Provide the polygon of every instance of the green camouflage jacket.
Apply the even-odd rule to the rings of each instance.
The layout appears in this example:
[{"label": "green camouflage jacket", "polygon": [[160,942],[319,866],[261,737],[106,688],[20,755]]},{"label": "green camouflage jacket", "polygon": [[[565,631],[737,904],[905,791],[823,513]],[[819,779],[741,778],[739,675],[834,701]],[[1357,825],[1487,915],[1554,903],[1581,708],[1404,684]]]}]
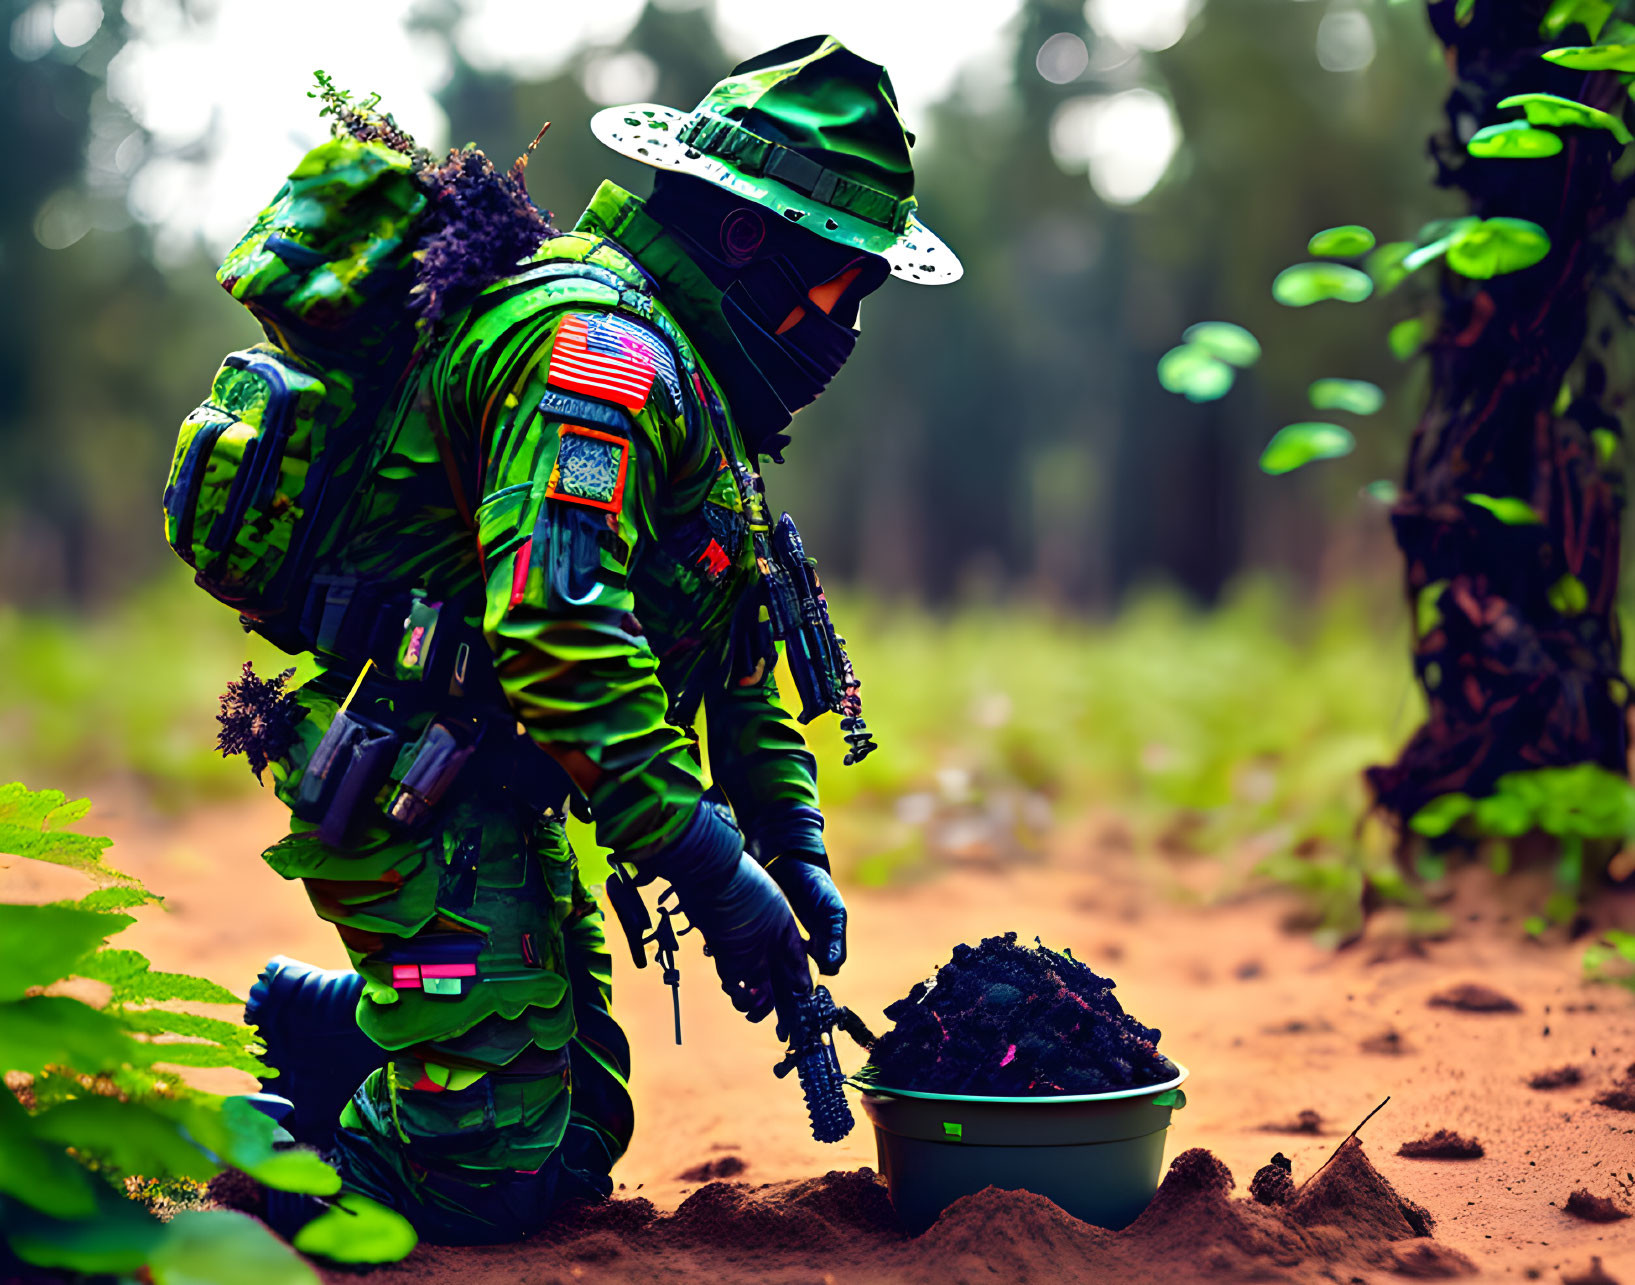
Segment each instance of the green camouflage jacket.
[{"label": "green camouflage jacket", "polygon": [[436,599],[485,603],[482,622],[505,697],[532,740],[563,768],[592,806],[599,841],[628,861],[675,835],[699,803],[703,789],[696,726],[703,712],[711,773],[747,833],[766,853],[823,851],[813,760],[779,698],[764,648],[751,529],[767,522],[758,478],[718,386],[686,335],[724,325],[716,290],[632,195],[604,183],[574,231],[545,241],[524,270],[490,288],[448,326],[435,359],[422,370],[377,477],[358,494],[348,528],[344,563],[419,583]]}]

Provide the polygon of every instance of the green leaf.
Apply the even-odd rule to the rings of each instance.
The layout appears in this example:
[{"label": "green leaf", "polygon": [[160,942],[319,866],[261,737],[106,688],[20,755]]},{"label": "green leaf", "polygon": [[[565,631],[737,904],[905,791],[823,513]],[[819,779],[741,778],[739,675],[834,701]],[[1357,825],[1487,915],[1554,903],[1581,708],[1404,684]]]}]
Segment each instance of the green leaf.
[{"label": "green leaf", "polygon": [[1534,938],[1541,937],[1548,927],[1548,921],[1541,915],[1530,915],[1524,920],[1523,929],[1527,936]]},{"label": "green leaf", "polygon": [[1430,838],[1442,837],[1474,810],[1475,802],[1471,797],[1462,793],[1450,793],[1432,799],[1417,811],[1409,821],[1409,826],[1414,832]]},{"label": "green leaf", "polygon": [[1243,327],[1229,322],[1207,321],[1193,324],[1183,333],[1183,339],[1193,347],[1201,348],[1219,360],[1240,368],[1252,367],[1262,356],[1261,346],[1255,336]]},{"label": "green leaf", "polygon": [[1614,0],[1553,0],[1540,25],[1540,36],[1545,39],[1554,39],[1574,23],[1583,23],[1591,40],[1597,40],[1604,25],[1614,9]]},{"label": "green leaf", "polygon": [[1622,120],[1602,110],[1588,106],[1575,100],[1552,94],[1533,92],[1514,95],[1503,99],[1496,105],[1500,108],[1521,107],[1529,124],[1602,129],[1611,132],[1619,143],[1627,145],[1632,141],[1632,136]]},{"label": "green leaf", "polygon": [[223,987],[206,979],[183,974],[153,971],[146,957],[134,950],[112,948],[98,952],[79,969],[79,975],[108,983],[112,988],[114,1002],[138,1001],[182,1001],[241,1005],[242,999]]},{"label": "green leaf", "polygon": [[149,904],[162,903],[163,898],[138,885],[115,885],[95,890],[76,900],[51,903],[81,910],[105,912],[137,907]]},{"label": "green leaf", "polygon": [[8,1218],[4,1237],[13,1255],[32,1265],[88,1274],[132,1274],[140,1268],[163,1236],[163,1226],[138,1204],[114,1192],[107,1184],[97,1183],[93,1185],[96,1202],[95,1214],[86,1218],[60,1219],[36,1214],[13,1224]]},{"label": "green leaf", "polygon": [[1381,294],[1389,293],[1410,274],[1405,264],[1406,259],[1416,248],[1413,242],[1406,241],[1394,241],[1381,244],[1368,255],[1363,266]]},{"label": "green leaf", "polygon": [[30,791],[20,783],[0,784],[0,854],[26,857],[130,882],[130,878],[104,865],[101,859],[102,851],[111,844],[109,839],[61,832],[52,827],[68,824],[83,817],[90,806],[88,800],[69,801],[61,791]]},{"label": "green leaf", "polygon": [[348,1192],[341,1195],[327,1212],[307,1224],[295,1235],[294,1247],[302,1252],[345,1263],[382,1263],[399,1261],[410,1253],[418,1240],[412,1227],[402,1215],[360,1194]]},{"label": "green leaf", "polygon": [[1455,219],[1433,221],[1420,230],[1420,245],[1403,258],[1402,267],[1409,272],[1416,271],[1446,253],[1455,239],[1467,229],[1480,223],[1481,219],[1471,216],[1466,216]]},{"label": "green leaf", "polygon": [[0,1069],[36,1074],[49,1065],[68,1066],[88,1075],[129,1064],[146,1065],[155,1060],[155,1046],[132,1039],[118,1018],[67,997],[36,996],[0,1006]]},{"label": "green leaf", "polygon": [[10,1091],[0,1091],[0,1195],[12,1197],[42,1214],[60,1218],[88,1217],[98,1208],[91,1178],[84,1168],[58,1146],[45,1145],[36,1135],[34,1121]]},{"label": "green leaf", "polygon": [[1462,27],[1468,25],[1473,15],[1475,0],[1456,0],[1455,11],[1455,22]]},{"label": "green leaf", "polygon": [[189,1139],[178,1120],[146,1104],[91,1094],[49,1108],[35,1118],[36,1133],[44,1140],[94,1154],[124,1174],[155,1178],[177,1177],[206,1180],[221,1169]]},{"label": "green leaf", "polygon": [[1478,830],[1483,834],[1509,838],[1522,835],[1534,828],[1536,821],[1533,809],[1527,801],[1513,794],[1499,793],[1477,801],[1473,815]]},{"label": "green leaf", "polygon": [[1542,522],[1540,516],[1527,502],[1516,497],[1495,497],[1477,493],[1466,493],[1463,499],[1486,510],[1506,525],[1536,525]]},{"label": "green leaf", "polygon": [[1563,616],[1575,616],[1581,614],[1588,607],[1588,596],[1586,587],[1579,578],[1570,573],[1559,578],[1547,591],[1547,598],[1553,609]]},{"label": "green leaf", "polygon": [[1317,460],[1343,457],[1354,449],[1355,439],[1349,431],[1338,425],[1321,422],[1301,422],[1286,426],[1278,431],[1263,450],[1259,463],[1264,472],[1274,475],[1284,474]]},{"label": "green leaf", "polygon": [[1383,505],[1390,506],[1394,505],[1399,497],[1400,492],[1396,483],[1387,479],[1378,479],[1367,484],[1362,488],[1362,492],[1371,499]]},{"label": "green leaf", "polygon": [[244,1213],[222,1210],[181,1212],[170,1221],[147,1263],[152,1285],[320,1285],[317,1273],[264,1225]]},{"label": "green leaf", "polygon": [[1479,221],[1464,228],[1452,237],[1446,251],[1448,267],[1468,278],[1485,279],[1522,270],[1535,265],[1548,255],[1551,245],[1547,232],[1539,225],[1527,220],[1497,217]]},{"label": "green leaf", "polygon": [[336,1195],[341,1190],[341,1180],[337,1171],[323,1160],[316,1152],[300,1148],[291,1148],[275,1152],[266,1159],[244,1167],[244,1172],[271,1189],[299,1194],[326,1197]]},{"label": "green leaf", "polygon": [[1376,241],[1374,234],[1367,228],[1360,225],[1344,225],[1323,230],[1313,235],[1308,243],[1308,253],[1315,257],[1355,257],[1366,253],[1375,247]]},{"label": "green leaf", "polygon": [[1600,45],[1563,47],[1545,51],[1541,56],[1546,60],[1570,70],[1587,71],[1613,70],[1623,72],[1635,72],[1635,45],[1623,44],[1606,44]]},{"label": "green leaf", "polygon": [[30,987],[45,986],[67,975],[109,935],[132,922],[131,917],[50,905],[0,904],[0,1002],[20,999]]},{"label": "green leaf", "polygon": [[1597,428],[1590,431],[1596,451],[1598,464],[1603,467],[1612,462],[1617,455],[1621,444],[1621,437],[1615,432],[1606,428]]},{"label": "green leaf", "polygon": [[1346,302],[1360,302],[1370,297],[1374,289],[1374,283],[1368,275],[1355,268],[1335,263],[1306,263],[1292,266],[1279,273],[1272,286],[1273,298],[1286,306],[1302,307],[1326,300],[1338,300]]},{"label": "green leaf", "polygon": [[1449,583],[1448,579],[1439,579],[1424,586],[1418,593],[1415,600],[1415,617],[1417,637],[1424,638],[1436,629],[1443,622],[1439,604],[1442,595],[1448,587]]},{"label": "green leaf", "polygon": [[1565,145],[1560,137],[1549,131],[1535,128],[1523,119],[1488,126],[1476,131],[1467,144],[1467,150],[1471,156],[1486,159],[1533,159],[1550,157],[1560,153]]},{"label": "green leaf", "polygon": [[1157,366],[1159,382],[1168,391],[1185,396],[1188,400],[1197,403],[1215,400],[1225,395],[1231,388],[1235,379],[1234,369],[1200,345],[1185,344],[1170,350],[1161,357]]},{"label": "green leaf", "polygon": [[1429,325],[1423,317],[1409,317],[1393,325],[1388,332],[1387,343],[1394,356],[1401,360],[1406,360],[1417,354],[1423,343]]},{"label": "green leaf", "polygon": [[1325,377],[1314,382],[1309,387],[1308,395],[1312,406],[1319,410],[1339,410],[1360,415],[1371,415],[1378,411],[1384,402],[1384,393],[1378,386],[1368,381]]}]

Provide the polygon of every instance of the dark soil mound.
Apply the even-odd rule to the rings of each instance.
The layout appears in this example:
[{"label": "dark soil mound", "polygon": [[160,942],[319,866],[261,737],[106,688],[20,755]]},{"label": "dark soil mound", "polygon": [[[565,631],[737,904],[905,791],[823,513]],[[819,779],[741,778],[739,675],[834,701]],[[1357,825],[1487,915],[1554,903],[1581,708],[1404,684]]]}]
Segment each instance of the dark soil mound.
[{"label": "dark soil mound", "polygon": [[1564,1206],[1567,1213],[1587,1221],[1606,1223],[1624,1220],[1630,1217],[1630,1213],[1608,1198],[1594,1195],[1587,1190],[1581,1188],[1570,1195]]},{"label": "dark soil mound", "polygon": [[1428,1236],[1435,1222],[1425,1209],[1399,1195],[1369,1162],[1360,1143],[1354,1136],[1343,1143],[1328,1166],[1307,1182],[1288,1211],[1291,1220],[1304,1226],[1336,1228],[1372,1240],[1391,1241]]},{"label": "dark soil mound", "polygon": [[678,1180],[695,1183],[732,1179],[744,1172],[748,1165],[737,1155],[727,1155],[713,1160],[706,1160],[683,1171],[678,1176]]},{"label": "dark soil mound", "polygon": [[1402,1143],[1396,1154],[1404,1157],[1438,1159],[1480,1159],[1486,1152],[1477,1140],[1466,1137],[1442,1127],[1426,1137]]},{"label": "dark soil mound", "polygon": [[1401,1033],[1392,1028],[1378,1034],[1365,1039],[1359,1043],[1360,1049],[1365,1052],[1390,1056],[1400,1055],[1410,1051]]},{"label": "dark soil mound", "polygon": [[961,943],[933,980],[916,984],[908,996],[887,1007],[884,1014],[896,1024],[873,1047],[870,1066],[879,1083],[920,1091],[1006,1095],[1102,1092],[1156,1084],[1175,1077],[1177,1068],[1156,1050],[1161,1033],[1130,1018],[1111,993],[1115,984],[1063,952],[1018,946],[1015,933],[984,939],[977,948]]},{"label": "dark soil mound", "polygon": [[1251,1197],[1260,1205],[1281,1206],[1291,1203],[1297,1192],[1287,1160],[1279,1154],[1272,1162],[1258,1170],[1251,1181],[1250,1190]]},{"label": "dark soil mound", "polygon": [[1537,1073],[1528,1080],[1529,1087],[1538,1090],[1550,1090],[1578,1085],[1583,1079],[1583,1071],[1575,1065],[1565,1065]]},{"label": "dark soil mound", "polygon": [[1309,1109],[1299,1111],[1293,1120],[1282,1122],[1269,1122],[1260,1126],[1261,1131],[1279,1133],[1300,1134],[1317,1136],[1323,1132],[1323,1119],[1319,1112]]},{"label": "dark soil mound", "polygon": [[1144,1259],[1187,1263],[1186,1271],[1174,1270],[1167,1279],[1187,1278],[1200,1266],[1211,1276],[1265,1275],[1270,1267],[1290,1268],[1309,1256],[1309,1246],[1300,1229],[1289,1226],[1280,1212],[1229,1196],[1235,1182],[1228,1168],[1206,1150],[1195,1148],[1177,1155],[1151,1204],[1121,1236],[1138,1247]]},{"label": "dark soil mound", "polygon": [[1562,1285],[1619,1285],[1618,1280],[1605,1271],[1599,1256],[1593,1256],[1587,1268],[1580,1272],[1563,1272]]},{"label": "dark soil mound", "polygon": [[1509,997],[1489,987],[1476,983],[1464,983],[1452,987],[1433,996],[1429,1001],[1431,1007],[1444,1007],[1465,1012],[1494,1013],[1508,1013],[1521,1011],[1519,1005]]},{"label": "dark soil mound", "polygon": [[840,1232],[810,1208],[790,1204],[786,1199],[763,1199],[746,1185],[713,1181],[690,1195],[661,1226],[666,1239],[715,1250],[752,1251],[787,1249],[803,1246],[814,1250],[834,1248],[840,1241]]},{"label": "dark soil mound", "polygon": [[1595,1098],[1596,1104],[1616,1110],[1635,1112],[1635,1084],[1627,1082],[1611,1089]]},{"label": "dark soil mound", "polygon": [[1426,1239],[1416,1239],[1391,1245],[1382,1264],[1392,1274],[1412,1279],[1447,1279],[1476,1275],[1479,1269],[1469,1258],[1451,1247]]}]

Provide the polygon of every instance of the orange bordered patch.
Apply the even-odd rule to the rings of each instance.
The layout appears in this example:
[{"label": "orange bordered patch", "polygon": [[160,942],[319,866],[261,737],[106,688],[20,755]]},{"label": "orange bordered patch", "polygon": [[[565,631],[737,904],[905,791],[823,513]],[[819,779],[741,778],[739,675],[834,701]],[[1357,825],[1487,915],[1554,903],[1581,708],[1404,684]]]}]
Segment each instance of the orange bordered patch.
[{"label": "orange bordered patch", "polygon": [[630,447],[629,441],[616,435],[575,424],[565,423],[560,426],[558,454],[546,487],[546,497],[606,511],[616,515],[621,511]]}]

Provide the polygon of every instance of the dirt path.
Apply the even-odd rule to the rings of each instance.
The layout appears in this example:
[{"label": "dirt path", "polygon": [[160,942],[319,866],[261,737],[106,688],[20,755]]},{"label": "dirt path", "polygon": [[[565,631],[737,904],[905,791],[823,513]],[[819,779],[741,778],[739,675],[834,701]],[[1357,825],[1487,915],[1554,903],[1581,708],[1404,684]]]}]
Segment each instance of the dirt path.
[{"label": "dirt path", "polygon": [[[1388,1094],[1392,1101],[1364,1133],[1370,1158],[1398,1192],[1432,1211],[1437,1241],[1470,1257],[1485,1277],[1553,1280],[1584,1271],[1596,1255],[1611,1278],[1635,1285],[1635,1221],[1587,1223],[1562,1211],[1569,1194],[1583,1187],[1635,1211],[1635,1113],[1593,1104],[1635,1061],[1635,994],[1578,982],[1577,949],[1525,943],[1482,879],[1472,879],[1454,903],[1456,934],[1417,952],[1374,943],[1332,954],[1276,927],[1287,904],[1270,895],[1200,910],[1154,890],[1176,879],[1169,859],[1096,847],[1087,831],[1063,836],[1056,862],[1004,872],[957,870],[934,882],[884,891],[851,889],[852,959],[834,988],[838,999],[877,1023],[880,1009],[945,959],[953,943],[1011,929],[1073,952],[1117,981],[1125,1008],[1163,1031],[1162,1049],[1191,1069],[1187,1108],[1177,1116],[1167,1155],[1205,1147],[1232,1169],[1242,1196],[1254,1171],[1279,1149],[1292,1159],[1297,1182],[1318,1166],[1349,1128]],[[682,961],[685,1046],[672,1044],[668,994],[653,969],[638,974],[619,956],[616,1005],[634,1043],[638,1138],[615,1175],[625,1189],[671,1211],[701,1184],[680,1175],[698,1164],[734,1155],[746,1166],[738,1178],[757,1187],[875,1163],[867,1121],[842,1143],[824,1148],[810,1139],[797,1086],[769,1074],[778,1055],[770,1030],[744,1025],[715,990],[708,962],[689,944]],[[243,992],[266,955],[280,951],[331,966],[345,961],[333,936],[311,916],[299,888],[279,881],[257,861],[258,847],[280,831],[281,810],[269,796],[164,823],[128,805],[98,808],[90,821],[117,840],[112,859],[167,895],[167,909],[144,912],[126,935],[160,967],[195,970]],[[1479,1140],[1486,1155],[1472,1161],[1399,1158],[1397,1146],[1442,1127]],[[1517,1004],[1517,1011],[1484,1013],[1430,1006],[1432,996],[1466,981],[1491,986]],[[1527,1086],[1530,1076],[1565,1064],[1580,1068],[1581,1082],[1545,1092]],[[1304,1111],[1318,1113],[1317,1134],[1263,1127],[1296,1124]],[[621,1279],[580,1262],[561,1278]],[[445,1269],[427,1275],[398,1269],[392,1279],[441,1279]],[[1635,897],[1626,896],[1613,913],[1635,920]],[[224,1073],[211,1087],[234,1088],[237,1077]]]}]

